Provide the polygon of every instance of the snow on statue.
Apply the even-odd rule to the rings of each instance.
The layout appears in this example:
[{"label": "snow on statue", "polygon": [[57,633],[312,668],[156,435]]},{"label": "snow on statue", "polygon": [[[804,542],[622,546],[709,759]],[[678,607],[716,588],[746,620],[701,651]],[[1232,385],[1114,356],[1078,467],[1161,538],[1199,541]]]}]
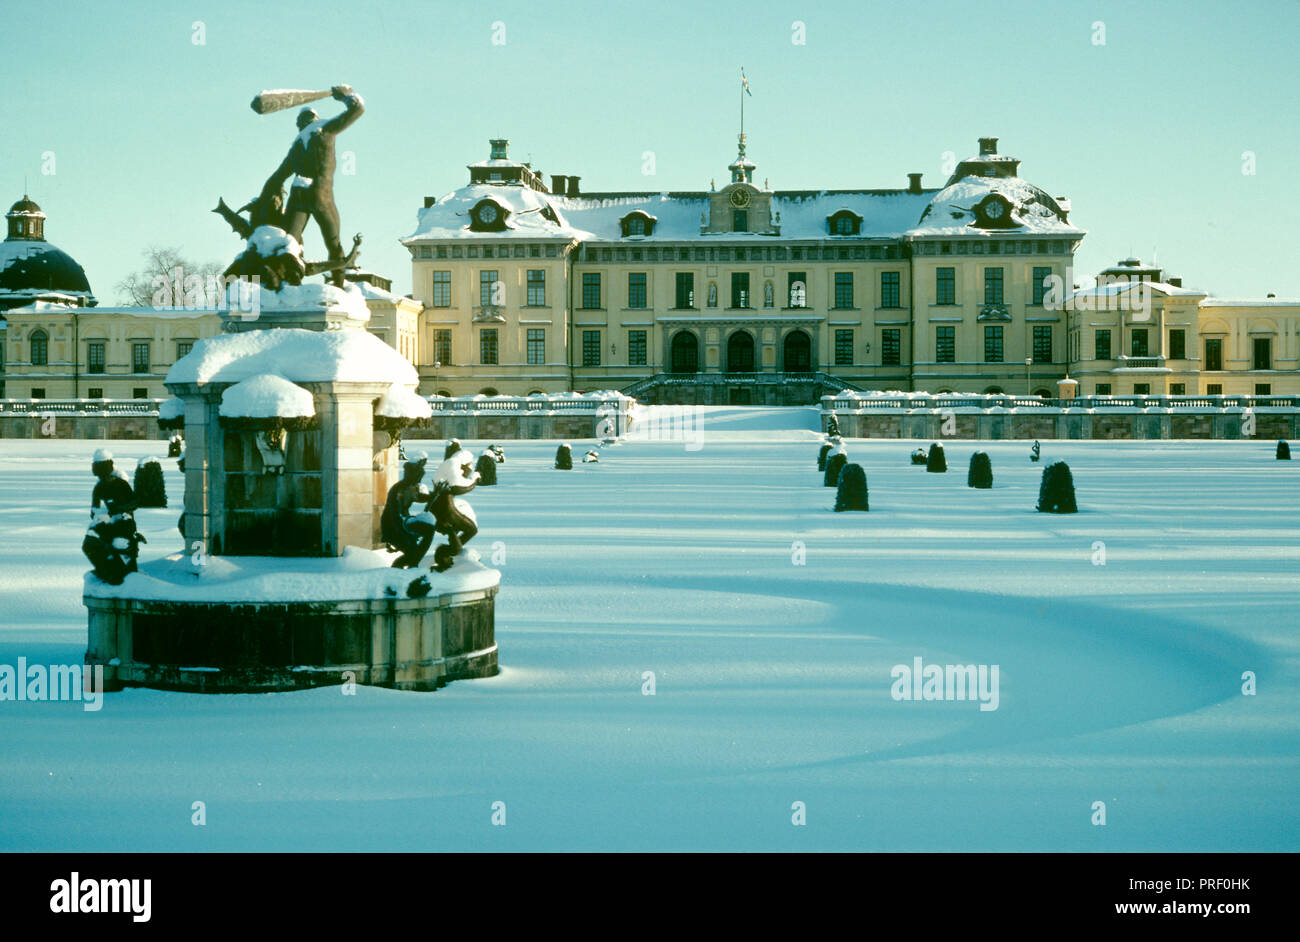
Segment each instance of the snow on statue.
[{"label": "snow on statue", "polygon": [[434,488],[430,505],[436,519],[437,531],[448,536],[449,542],[436,548],[434,569],[441,572],[450,567],[455,556],[459,555],[464,545],[478,533],[475,514],[469,503],[458,496],[469,492],[479,483],[479,474],[473,470],[474,459],[470,451],[460,450],[443,461],[434,476]]},{"label": "snow on statue", "polygon": [[91,524],[82,545],[83,552],[91,562],[96,576],[110,584],[120,584],[130,572],[135,572],[139,544],[145,542],[144,537],[137,532],[134,511],[137,505],[135,495],[125,474],[115,469],[112,453],[103,449],[95,451],[92,462],[92,472],[98,479],[92,493]]}]

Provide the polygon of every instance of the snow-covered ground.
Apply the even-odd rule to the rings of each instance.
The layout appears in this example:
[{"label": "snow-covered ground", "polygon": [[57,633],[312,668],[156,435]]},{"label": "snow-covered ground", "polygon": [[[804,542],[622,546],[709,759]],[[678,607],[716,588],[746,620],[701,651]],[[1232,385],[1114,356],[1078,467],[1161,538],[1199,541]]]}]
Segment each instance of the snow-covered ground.
[{"label": "snow-covered ground", "polygon": [[[716,410],[707,413],[704,448],[643,441],[602,448],[600,462],[552,471],[556,442],[506,442],[499,486],[470,494],[482,531],[472,545],[503,574],[496,616],[502,675],[425,694],[366,688],[252,696],[205,696],[134,689],[108,696],[99,713],[75,703],[0,702],[0,848],[21,850],[404,849],[783,849],[1300,850],[1300,462],[1275,462],[1271,442],[1044,442],[1043,465],[1028,462],[1028,443],[947,442],[947,475],[908,464],[915,441],[848,441],[848,455],[867,469],[871,513],[837,513],[816,469],[816,417],[810,410]],[[0,441],[0,663],[79,663],[85,648],[80,542],[91,485],[88,442]],[[999,665],[999,705],[893,700],[892,666],[924,664]],[[1041,467],[1059,457],[1072,465],[1082,513],[1065,517],[1034,513]],[[180,551],[175,525],[182,485],[174,460],[164,460],[172,509],[140,511],[149,556]],[[965,488],[966,463],[977,446],[991,454],[996,486],[989,492]],[[166,442],[115,442],[120,467],[165,451]],[[1257,675],[1258,695],[1242,695],[1244,671]],[[207,826],[190,823],[195,801],[206,803]],[[792,826],[793,802],[806,805],[807,826]],[[493,803],[505,802],[506,826],[493,826]],[[1097,801],[1106,803],[1106,826],[1092,824]],[[643,696],[645,672],[654,672],[655,696]]]}]

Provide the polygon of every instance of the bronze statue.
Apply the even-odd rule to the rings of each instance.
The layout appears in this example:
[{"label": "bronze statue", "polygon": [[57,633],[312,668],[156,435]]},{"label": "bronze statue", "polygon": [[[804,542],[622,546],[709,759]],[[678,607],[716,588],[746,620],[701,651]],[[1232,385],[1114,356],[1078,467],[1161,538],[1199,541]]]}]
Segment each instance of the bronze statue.
[{"label": "bronze statue", "polygon": [[315,219],[332,261],[341,267],[332,268],[335,286],[343,288],[343,253],[340,238],[340,221],[333,194],[333,179],[336,161],[334,138],[358,119],[364,111],[364,101],[347,85],[338,85],[331,89],[332,97],[346,104],[346,111],[326,121],[311,107],[302,108],[297,119],[299,133],[281,164],[266,181],[260,200],[272,200],[289,178],[293,177],[288,204],[284,212],[286,232],[300,244],[308,219]]}]

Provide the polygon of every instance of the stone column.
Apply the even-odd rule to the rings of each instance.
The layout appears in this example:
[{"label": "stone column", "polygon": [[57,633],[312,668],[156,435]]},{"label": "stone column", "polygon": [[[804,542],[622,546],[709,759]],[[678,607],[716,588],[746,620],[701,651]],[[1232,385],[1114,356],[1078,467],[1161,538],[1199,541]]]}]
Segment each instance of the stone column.
[{"label": "stone column", "polygon": [[312,392],[322,432],[321,455],[322,495],[322,554],[328,556],[339,556],[348,545],[370,548],[374,546],[374,460],[373,407],[375,401],[388,389],[385,383],[301,383]]}]

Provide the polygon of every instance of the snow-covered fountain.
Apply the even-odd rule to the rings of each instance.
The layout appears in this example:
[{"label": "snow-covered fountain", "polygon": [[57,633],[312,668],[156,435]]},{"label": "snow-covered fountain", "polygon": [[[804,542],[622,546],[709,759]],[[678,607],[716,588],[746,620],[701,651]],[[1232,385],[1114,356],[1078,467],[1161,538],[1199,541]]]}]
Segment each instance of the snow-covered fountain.
[{"label": "snow-covered fountain", "polygon": [[[362,327],[369,315],[359,292],[322,284],[263,292],[263,309],[256,320],[227,316],[228,333],[198,343],[168,374],[167,387],[176,397],[165,412],[183,418],[186,440],[183,530],[186,552],[146,562],[117,587],[86,575],[85,603],[89,611],[88,664],[104,665],[107,688],[135,685],[199,691],[270,691],[351,682],[426,691],[458,678],[491,676],[498,671],[492,607],[500,576],[466,553],[447,572],[390,568],[393,554],[380,551],[379,522],[388,488],[399,475],[396,434],[404,423],[428,414],[428,404],[413,393],[418,379],[411,364]],[[422,577],[433,586],[427,595],[408,591]]]},{"label": "snow-covered fountain", "polygon": [[[452,680],[497,674],[493,608],[500,577],[467,549],[446,572],[430,572],[428,561],[411,570],[391,567],[396,554],[384,551],[379,528],[388,488],[399,479],[397,436],[404,425],[430,414],[429,404],[415,394],[418,373],[398,352],[364,329],[370,312],[355,285],[302,284],[302,274],[340,270],[353,256],[305,265],[290,216],[300,196],[295,188],[284,217],[264,214],[248,232],[221,335],[200,342],[170,370],[165,384],[176,398],[164,404],[160,418],[185,429],[184,552],[141,562],[138,570],[113,586],[87,573],[83,598],[89,612],[87,665],[103,665],[107,690],[138,686],[210,692],[269,691],[352,683],[429,691]],[[359,100],[347,90],[348,113],[359,112]]]}]

